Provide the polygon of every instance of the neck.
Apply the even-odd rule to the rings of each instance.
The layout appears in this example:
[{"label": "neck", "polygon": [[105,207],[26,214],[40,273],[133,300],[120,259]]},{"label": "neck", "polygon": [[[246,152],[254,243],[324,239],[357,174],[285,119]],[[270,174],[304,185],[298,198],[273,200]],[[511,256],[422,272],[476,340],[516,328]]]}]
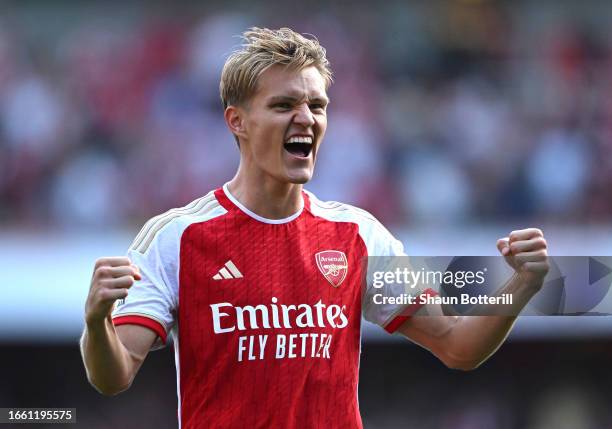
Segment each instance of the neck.
[{"label": "neck", "polygon": [[243,205],[249,210],[262,217],[269,219],[283,219],[295,214],[303,207],[302,188],[302,184],[283,183],[267,175],[263,175],[256,177],[248,177],[239,170],[237,174],[229,183],[228,187],[231,194]]}]

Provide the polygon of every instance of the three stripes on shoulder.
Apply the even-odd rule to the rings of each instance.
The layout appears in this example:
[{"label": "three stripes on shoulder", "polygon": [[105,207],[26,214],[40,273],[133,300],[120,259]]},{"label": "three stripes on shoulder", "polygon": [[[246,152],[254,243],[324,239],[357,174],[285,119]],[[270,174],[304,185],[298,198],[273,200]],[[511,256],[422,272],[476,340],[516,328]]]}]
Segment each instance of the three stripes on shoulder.
[{"label": "three stripes on shoulder", "polygon": [[205,196],[195,200],[186,206],[179,208],[175,208],[153,218],[148,221],[136,237],[130,248],[131,249],[143,254],[145,253],[153,241],[158,232],[175,219],[182,216],[197,215],[204,215],[220,206],[212,191]]}]

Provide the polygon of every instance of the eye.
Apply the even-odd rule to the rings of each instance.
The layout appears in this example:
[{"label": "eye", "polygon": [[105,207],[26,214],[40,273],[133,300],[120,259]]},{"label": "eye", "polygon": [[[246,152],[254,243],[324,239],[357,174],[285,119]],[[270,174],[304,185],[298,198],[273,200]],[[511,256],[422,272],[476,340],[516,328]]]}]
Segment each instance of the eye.
[{"label": "eye", "polygon": [[324,110],[326,106],[320,103],[312,103],[314,104],[310,104],[309,107],[312,110]]},{"label": "eye", "polygon": [[290,103],[286,102],[281,102],[274,104],[273,107],[276,108],[286,110],[284,109],[289,109],[292,107]]}]

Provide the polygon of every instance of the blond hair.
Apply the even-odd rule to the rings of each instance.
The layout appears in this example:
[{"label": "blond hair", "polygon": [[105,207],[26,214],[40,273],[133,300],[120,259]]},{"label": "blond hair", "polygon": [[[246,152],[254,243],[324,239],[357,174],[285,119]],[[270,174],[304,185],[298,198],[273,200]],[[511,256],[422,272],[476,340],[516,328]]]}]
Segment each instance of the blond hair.
[{"label": "blond hair", "polygon": [[226,61],[221,75],[220,88],[220,94],[224,109],[231,105],[241,105],[254,94],[258,80],[262,73],[271,66],[277,64],[284,65],[291,69],[299,70],[311,66],[315,66],[325,80],[326,90],[333,80],[329,62],[326,57],[326,51],[315,38],[308,38],[288,28],[282,28],[275,30],[264,28],[253,27],[243,33],[242,37],[244,42],[240,48],[232,53]]}]

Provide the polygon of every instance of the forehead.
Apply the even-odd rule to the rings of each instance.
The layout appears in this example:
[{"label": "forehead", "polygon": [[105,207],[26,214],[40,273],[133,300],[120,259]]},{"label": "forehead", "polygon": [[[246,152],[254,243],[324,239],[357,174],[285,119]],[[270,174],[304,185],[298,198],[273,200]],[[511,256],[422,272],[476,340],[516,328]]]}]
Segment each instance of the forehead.
[{"label": "forehead", "polygon": [[254,95],[257,98],[263,98],[265,99],[278,96],[288,96],[299,99],[326,98],[325,81],[321,74],[316,67],[312,66],[299,70],[291,70],[284,66],[280,65],[274,65],[263,72],[258,80],[256,91]]}]

